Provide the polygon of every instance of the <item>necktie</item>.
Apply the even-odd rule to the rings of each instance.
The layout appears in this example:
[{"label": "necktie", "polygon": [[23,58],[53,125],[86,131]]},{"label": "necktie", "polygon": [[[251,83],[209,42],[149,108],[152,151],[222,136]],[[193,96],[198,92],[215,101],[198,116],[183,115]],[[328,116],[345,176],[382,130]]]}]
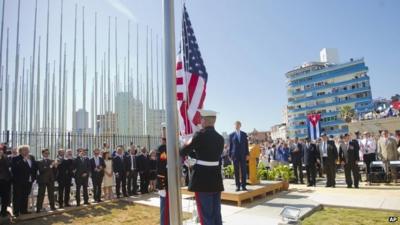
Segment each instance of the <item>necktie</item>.
[{"label": "necktie", "polygon": [[238,131],[237,134],[238,141],[240,142],[240,131]]},{"label": "necktie", "polygon": [[327,152],[327,144],[325,141],[323,146],[324,154],[328,153]]}]

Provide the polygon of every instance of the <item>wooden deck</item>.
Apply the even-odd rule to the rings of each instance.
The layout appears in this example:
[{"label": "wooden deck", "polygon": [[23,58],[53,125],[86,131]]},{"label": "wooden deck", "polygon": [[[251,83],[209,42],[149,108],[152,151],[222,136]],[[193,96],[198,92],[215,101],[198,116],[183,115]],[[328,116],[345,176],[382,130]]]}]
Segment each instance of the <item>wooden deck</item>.
[{"label": "wooden deck", "polygon": [[[282,190],[282,182],[278,181],[261,181],[261,183],[256,185],[248,185],[247,187],[248,191],[242,191],[236,192],[235,190],[236,188],[235,181],[231,179],[224,179],[224,186],[225,190],[221,194],[221,200],[226,201],[231,201],[236,202],[238,206],[241,206],[243,201],[247,201],[248,200],[252,201],[256,198],[262,197],[266,197],[267,194],[274,194]],[[187,187],[183,187],[181,190],[182,194],[194,196],[194,193],[187,190]]]}]

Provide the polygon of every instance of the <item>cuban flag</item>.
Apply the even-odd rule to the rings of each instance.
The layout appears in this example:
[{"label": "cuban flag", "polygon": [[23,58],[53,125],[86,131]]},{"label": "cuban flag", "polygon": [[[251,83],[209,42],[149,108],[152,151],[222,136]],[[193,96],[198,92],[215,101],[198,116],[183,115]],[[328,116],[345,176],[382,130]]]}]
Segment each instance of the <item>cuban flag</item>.
[{"label": "cuban flag", "polygon": [[307,124],[308,132],[308,136],[311,140],[315,140],[319,138],[320,137],[321,129],[320,123],[321,115],[322,114],[309,114],[307,117]]}]

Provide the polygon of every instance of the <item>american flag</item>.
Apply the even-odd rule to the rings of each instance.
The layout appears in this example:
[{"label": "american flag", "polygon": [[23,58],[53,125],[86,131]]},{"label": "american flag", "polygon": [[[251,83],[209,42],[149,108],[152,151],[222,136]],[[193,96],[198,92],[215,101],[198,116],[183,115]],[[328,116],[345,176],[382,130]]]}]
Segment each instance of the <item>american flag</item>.
[{"label": "american flag", "polygon": [[201,55],[187,11],[184,5],[183,14],[181,43],[177,57],[176,73],[177,81],[177,100],[179,119],[179,127],[181,136],[187,136],[193,134],[197,129],[197,125],[199,125],[201,120],[199,109],[203,109],[203,105],[206,95],[206,87],[208,76]]}]

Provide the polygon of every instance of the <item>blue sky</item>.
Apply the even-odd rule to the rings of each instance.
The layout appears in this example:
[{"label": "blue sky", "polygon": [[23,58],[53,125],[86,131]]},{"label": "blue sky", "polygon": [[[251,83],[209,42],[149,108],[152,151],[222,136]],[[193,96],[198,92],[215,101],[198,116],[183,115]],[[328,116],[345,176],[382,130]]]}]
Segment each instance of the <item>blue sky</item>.
[{"label": "blue sky", "polygon": [[[371,79],[373,97],[387,97],[400,92],[399,84],[400,76],[398,67],[400,56],[400,1],[392,0],[331,0],[327,1],[313,0],[296,1],[292,0],[253,0],[249,1],[237,0],[187,0],[186,4],[209,76],[206,108],[215,110],[219,112],[217,127],[219,131],[232,131],[234,120],[242,120],[244,130],[267,130],[273,125],[282,122],[282,110],[287,101],[285,73],[303,62],[319,60],[319,50],[325,47],[337,48],[342,63],[352,58],[364,57]],[[67,44],[69,75],[72,76],[73,18],[75,2],[86,7],[86,35],[87,55],[89,60],[88,73],[91,78],[94,69],[90,63],[94,52],[93,41],[94,11],[99,13],[99,56],[107,49],[107,30],[108,16],[118,16],[119,42],[119,51],[118,56],[122,63],[126,53],[126,28],[128,19],[132,19],[132,37],[135,33],[135,23],[139,23],[142,36],[147,24],[156,34],[162,34],[162,15],[161,0],[65,0],[65,8],[64,39]],[[34,0],[22,0],[21,25],[21,54],[29,59],[32,52],[32,40]],[[59,0],[51,0],[51,26],[50,59],[58,60]],[[6,26],[10,28],[11,41],[10,52],[10,59],[14,59],[15,47],[16,0],[8,0],[6,8]],[[45,34],[47,0],[39,0],[38,35],[42,35],[42,47]],[[178,0],[176,4],[176,31],[180,32],[182,1]],[[144,36],[140,38],[140,73],[144,73]],[[82,53],[78,50],[78,63]],[[80,62],[76,71],[81,71]],[[78,107],[82,102],[78,98]]]}]

